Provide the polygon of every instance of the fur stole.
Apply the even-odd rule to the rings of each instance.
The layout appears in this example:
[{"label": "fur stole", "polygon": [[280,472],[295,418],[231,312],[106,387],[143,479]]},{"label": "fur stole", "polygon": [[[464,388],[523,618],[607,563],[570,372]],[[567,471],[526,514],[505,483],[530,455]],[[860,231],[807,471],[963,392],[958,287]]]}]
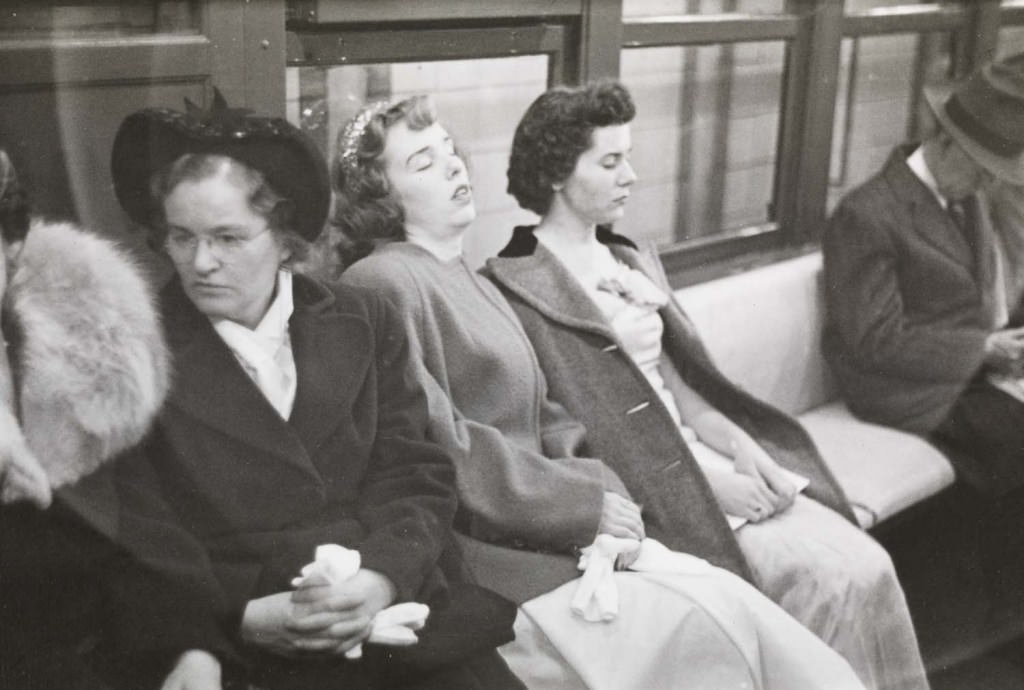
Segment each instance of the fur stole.
[{"label": "fur stole", "polygon": [[82,231],[72,224],[35,220],[9,277],[3,308],[17,331],[10,358],[17,387],[18,411],[23,439],[45,473],[52,490],[73,483],[96,470],[103,463],[141,440],[162,404],[168,388],[169,360],[151,292],[135,262],[110,241]]}]

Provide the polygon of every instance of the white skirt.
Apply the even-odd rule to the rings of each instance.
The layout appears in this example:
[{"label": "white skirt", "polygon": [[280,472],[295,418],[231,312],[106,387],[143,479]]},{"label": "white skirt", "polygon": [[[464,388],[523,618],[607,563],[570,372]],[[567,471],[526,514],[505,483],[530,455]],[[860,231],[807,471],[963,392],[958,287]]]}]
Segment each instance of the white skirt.
[{"label": "white skirt", "polygon": [[644,689],[673,690],[864,690],[850,666],[836,653],[745,581],[717,567],[708,574],[690,575],[621,572],[614,574],[619,593],[619,615],[613,622],[588,622],[570,612],[570,604],[578,579],[522,604],[515,623],[516,640],[498,649],[511,668],[531,690],[620,690]]},{"label": "white skirt", "polygon": [[925,690],[929,687],[905,598],[890,557],[884,549],[867,534],[827,507],[801,495],[788,510],[761,523],[746,525],[734,532],[761,591],[847,659],[867,687],[876,690]]}]

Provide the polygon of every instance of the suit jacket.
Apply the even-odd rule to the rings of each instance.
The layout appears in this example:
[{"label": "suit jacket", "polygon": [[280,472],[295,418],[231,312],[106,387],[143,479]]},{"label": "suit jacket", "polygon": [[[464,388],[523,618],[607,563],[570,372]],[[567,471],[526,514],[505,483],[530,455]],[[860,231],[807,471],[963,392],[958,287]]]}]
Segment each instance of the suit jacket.
[{"label": "suit jacket", "polygon": [[[489,261],[485,270],[505,293],[533,343],[553,397],[587,428],[587,451],[605,461],[615,470],[642,509],[648,534],[676,550],[692,553],[749,578],[748,566],[707,481],[669,413],[598,308],[554,255],[536,241],[531,228],[517,228],[512,240],[498,258]],[[791,418],[740,390],[723,376],[713,364],[691,322],[673,299],[659,311],[664,322],[663,349],[687,384],[758,440],[783,465],[812,479],[808,494],[854,520],[844,495],[804,430]],[[657,255],[641,253],[631,241],[602,228],[597,235],[621,261],[643,272],[671,294]]]},{"label": "suit jacket", "polygon": [[[204,602],[188,635],[218,639],[197,640],[196,646],[211,648],[233,643],[247,601],[290,589],[289,581],[313,558],[316,545],[334,542],[360,551],[363,567],[383,572],[397,587],[398,599],[426,601],[444,594],[444,581],[436,565],[447,542],[456,503],[453,473],[448,457],[436,446],[425,441],[426,409],[422,391],[407,364],[407,348],[399,325],[380,299],[349,287],[332,292],[310,279],[294,276],[295,309],[289,326],[299,381],[291,419],[282,419],[246,374],[206,318],[197,311],[176,280],[162,294],[162,309],[176,372],[168,402],[142,451],[145,462],[124,463],[121,468],[122,539],[142,560],[173,581],[180,592],[203,592]],[[154,634],[151,620],[119,620],[121,633],[138,637]]]},{"label": "suit jacket", "polygon": [[967,238],[929,190],[910,169],[905,160],[914,147],[897,148],[879,174],[846,196],[835,210],[823,235],[827,314],[822,347],[851,411],[866,420],[921,433],[931,432],[943,421],[959,394],[982,367],[985,338],[994,328],[995,253],[986,200],[979,195],[972,201],[976,231]]}]

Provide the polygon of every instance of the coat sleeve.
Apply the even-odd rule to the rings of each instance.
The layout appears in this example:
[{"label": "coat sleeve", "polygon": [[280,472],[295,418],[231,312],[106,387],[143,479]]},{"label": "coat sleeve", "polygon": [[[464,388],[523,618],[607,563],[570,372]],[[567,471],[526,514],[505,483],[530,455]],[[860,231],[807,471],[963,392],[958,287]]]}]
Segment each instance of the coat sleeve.
[{"label": "coat sleeve", "polygon": [[423,387],[410,360],[408,343],[394,312],[382,299],[376,298],[370,307],[375,309],[378,424],[369,466],[362,485],[358,516],[367,533],[359,548],[363,566],[386,574],[397,587],[399,600],[413,599],[437,563],[448,541],[457,503],[451,460],[439,445],[427,440],[427,406]]},{"label": "coat sleeve", "polygon": [[840,205],[826,227],[823,237],[827,305],[830,321],[841,339],[844,354],[857,368],[904,379],[934,382],[961,382],[970,378],[982,367],[987,330],[970,327],[942,327],[911,323],[905,315],[897,270],[896,248],[876,208],[862,209],[863,204],[844,203]]},{"label": "coat sleeve", "polygon": [[455,462],[459,504],[459,528],[481,541],[567,553],[593,542],[600,521],[604,490],[615,491],[628,495],[618,476],[599,460],[576,456],[584,430],[561,406],[546,400],[541,409],[543,454],[511,442],[498,428],[467,418],[450,399],[442,365],[427,361],[424,342],[430,341],[431,351],[444,352],[443,336],[427,328],[428,314],[415,281],[392,274],[349,270],[342,281],[368,286],[394,304],[399,314],[405,340],[409,341],[415,366],[427,392],[430,437],[446,449]]}]

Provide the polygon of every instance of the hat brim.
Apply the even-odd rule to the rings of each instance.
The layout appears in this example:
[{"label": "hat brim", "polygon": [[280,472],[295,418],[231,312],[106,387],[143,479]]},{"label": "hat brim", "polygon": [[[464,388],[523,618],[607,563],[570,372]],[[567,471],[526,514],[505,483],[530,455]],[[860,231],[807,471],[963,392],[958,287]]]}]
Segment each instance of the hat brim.
[{"label": "hat brim", "polygon": [[116,135],[111,156],[111,169],[115,193],[121,205],[132,219],[145,227],[153,223],[156,200],[151,196],[150,187],[152,176],[185,154],[214,154],[233,158],[260,172],[274,191],[294,204],[294,230],[307,241],[314,241],[325,225],[330,203],[330,183],[325,161],[316,146],[298,130],[290,126],[273,132],[249,134],[238,138],[201,136],[179,126],[180,118],[173,118],[174,111],[152,109],[134,113],[124,120]]},{"label": "hat brim", "polygon": [[978,143],[949,117],[945,109],[945,104],[954,91],[954,87],[950,85],[924,87],[924,93],[930,108],[944,130],[948,132],[972,159],[1000,180],[1017,185],[1024,185],[1024,153],[1011,157],[998,156]]}]

